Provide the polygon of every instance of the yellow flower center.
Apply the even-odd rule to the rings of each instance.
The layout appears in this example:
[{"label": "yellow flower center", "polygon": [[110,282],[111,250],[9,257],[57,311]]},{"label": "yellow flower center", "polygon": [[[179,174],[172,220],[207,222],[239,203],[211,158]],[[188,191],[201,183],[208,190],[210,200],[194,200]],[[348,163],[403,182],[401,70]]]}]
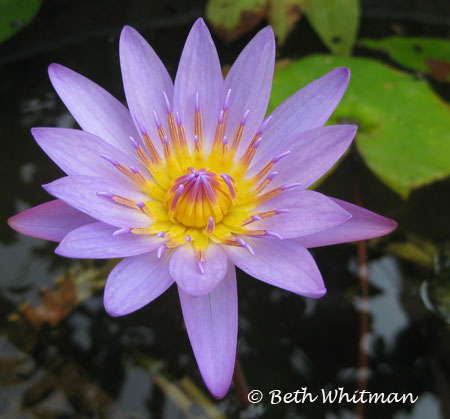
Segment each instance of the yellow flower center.
[{"label": "yellow flower center", "polygon": [[[210,220],[216,224],[223,220],[233,203],[232,193],[235,197],[234,189],[230,189],[224,179],[227,175],[220,176],[216,173],[202,168],[198,170],[189,167],[185,174],[175,179],[167,191],[164,198],[164,203],[168,211],[169,220],[175,223],[179,223],[187,227],[203,228],[208,226],[211,222]],[[235,180],[229,180],[230,185]]]},{"label": "yellow flower center", "polygon": [[243,240],[244,236],[271,236],[280,238],[279,234],[256,227],[258,221],[289,210],[275,209],[257,212],[258,206],[297,184],[283,185],[270,190],[266,189],[278,172],[272,170],[276,163],[290,152],[286,151],[267,162],[252,178],[244,178],[262,139],[262,134],[270,118],[264,122],[259,130],[253,136],[243,153],[238,153],[249,111],[246,112],[236,129],[233,139],[229,142],[225,135],[230,90],[220,113],[211,149],[206,155],[203,141],[202,118],[196,96],[192,151],[189,149],[184,128],[178,115],[173,112],[166,96],[167,110],[166,118],[168,134],[154,111],[155,122],[161,146],[159,152],[145,128],[141,128],[141,143],[130,137],[136,155],[148,173],[143,173],[133,168],[128,168],[113,159],[103,156],[149,197],[145,202],[136,202],[128,198],[107,193],[101,193],[119,204],[144,213],[149,219],[149,226],[144,228],[121,229],[118,233],[130,231],[134,234],[151,235],[167,239],[158,250],[158,256],[166,249],[190,243],[194,246],[198,254],[199,261],[203,262],[204,250],[210,241],[227,245],[246,247],[252,254],[252,248]]}]

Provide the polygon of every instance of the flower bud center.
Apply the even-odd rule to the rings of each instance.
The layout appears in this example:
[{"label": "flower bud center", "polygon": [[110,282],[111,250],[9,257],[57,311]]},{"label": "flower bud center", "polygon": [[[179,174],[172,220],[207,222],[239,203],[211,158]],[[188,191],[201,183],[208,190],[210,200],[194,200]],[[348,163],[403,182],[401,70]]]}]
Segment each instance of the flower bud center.
[{"label": "flower bud center", "polygon": [[171,221],[179,223],[189,227],[203,228],[207,226],[211,216],[216,224],[220,222],[228,212],[233,202],[229,187],[222,177],[211,171],[202,168],[197,170],[189,167],[185,174],[175,179],[165,194],[164,202],[168,210],[168,214]]}]

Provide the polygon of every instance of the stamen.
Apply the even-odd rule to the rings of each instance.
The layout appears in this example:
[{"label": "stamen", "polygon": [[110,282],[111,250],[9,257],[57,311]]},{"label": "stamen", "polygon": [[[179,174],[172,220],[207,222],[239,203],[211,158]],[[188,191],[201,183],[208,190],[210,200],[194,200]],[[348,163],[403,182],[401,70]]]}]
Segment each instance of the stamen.
[{"label": "stamen", "polygon": [[100,191],[101,192],[96,192],[96,195],[99,196],[108,198],[112,199],[114,195],[114,194],[108,192]]},{"label": "stamen", "polygon": [[[138,144],[134,138],[130,136],[129,138],[135,150],[135,152],[141,161],[146,167],[150,167],[152,164],[151,160],[149,159],[144,150],[142,146]],[[146,138],[145,135],[144,138]]]},{"label": "stamen", "polygon": [[259,182],[263,177],[267,175],[276,163],[277,163],[283,158],[290,154],[292,152],[289,150],[278,155],[273,158],[267,163],[265,165],[253,178],[254,183],[255,182]]},{"label": "stamen", "polygon": [[277,171],[273,171],[275,172],[271,172],[257,187],[253,192],[253,193],[257,195],[263,191],[269,184],[278,173]]},{"label": "stamen", "polygon": [[290,184],[286,184],[279,187],[281,191],[285,191],[302,185],[302,183],[292,183]]},{"label": "stamen", "polygon": [[266,129],[272,118],[272,115],[269,116],[269,117],[264,120],[261,126],[258,130],[256,134],[257,135],[262,135],[263,133]]},{"label": "stamen", "polygon": [[267,230],[265,230],[265,235],[268,236],[278,238],[279,240],[283,240],[282,236],[279,234],[275,232]]},{"label": "stamen", "polygon": [[149,217],[152,217],[152,215],[149,209],[145,204],[144,202],[140,202],[140,201],[135,203],[138,208],[146,215]]},{"label": "stamen", "polygon": [[191,242],[192,239],[190,235],[186,235],[185,239],[187,243],[188,242]]},{"label": "stamen", "polygon": [[225,97],[223,108],[224,112],[225,111],[228,109],[229,105],[231,92],[232,90],[230,89],[229,88]]},{"label": "stamen", "polygon": [[243,247],[248,250],[251,255],[254,255],[255,253],[252,247],[240,237],[236,237],[236,241]]},{"label": "stamen", "polygon": [[168,97],[165,91],[163,91],[163,94],[165,102],[166,107],[166,111],[168,114],[172,113],[172,110],[170,102]]},{"label": "stamen", "polygon": [[197,265],[202,275],[206,274],[205,273],[204,264],[204,262],[200,260],[201,261],[198,261]]},{"label": "stamen", "polygon": [[176,193],[173,199],[171,206],[171,210],[174,211],[176,207],[178,201],[180,197],[183,192],[184,188],[184,185],[182,184],[180,184],[177,189]]},{"label": "stamen", "polygon": [[220,175],[228,187],[231,197],[233,200],[236,199],[236,194],[231,180],[233,179],[228,175],[224,173],[223,173]]},{"label": "stamen", "polygon": [[240,143],[248,117],[250,111],[251,110],[247,109],[236,130],[231,150],[231,156],[235,157],[234,156],[236,153]]},{"label": "stamen", "polygon": [[206,233],[208,234],[212,234],[214,230],[215,226],[214,220],[212,216],[210,216],[209,219],[208,224],[206,228]]},{"label": "stamen", "polygon": [[163,252],[167,249],[167,245],[165,244],[163,244],[159,246],[157,250],[157,258],[160,259],[161,259]]},{"label": "stamen", "polygon": [[159,238],[163,238],[164,237],[166,233],[165,231],[160,231],[162,232],[157,233],[157,235],[155,235]]},{"label": "stamen", "polygon": [[123,228],[119,229],[115,231],[114,231],[112,235],[114,236],[123,235],[121,234],[131,233],[131,228]]},{"label": "stamen", "polygon": [[199,96],[198,92],[196,92],[195,97],[195,106],[194,127],[194,133],[199,139],[201,149],[202,147],[203,149],[203,140],[202,123],[202,119],[200,109],[199,100]]},{"label": "stamen", "polygon": [[118,166],[120,163],[114,159],[106,155],[102,154],[99,156],[104,159],[110,163],[115,166]]}]

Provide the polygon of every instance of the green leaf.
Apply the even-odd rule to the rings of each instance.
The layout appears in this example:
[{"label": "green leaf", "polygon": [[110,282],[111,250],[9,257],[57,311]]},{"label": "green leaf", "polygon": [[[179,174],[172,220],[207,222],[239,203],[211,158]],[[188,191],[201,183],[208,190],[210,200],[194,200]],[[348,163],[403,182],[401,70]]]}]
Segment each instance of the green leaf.
[{"label": "green leaf", "polygon": [[43,0],[0,0],[0,42],[2,42],[10,37],[30,23],[37,13]]},{"label": "green leaf", "polygon": [[443,81],[450,82],[450,42],[444,39],[430,38],[408,38],[393,36],[378,40],[366,39],[361,41],[364,46],[370,49],[380,50],[389,54],[392,59],[399,64],[407,68],[429,74],[438,80]]},{"label": "green leaf", "polygon": [[338,56],[350,56],[355,42],[359,26],[360,9],[358,0],[309,0],[306,4],[305,11],[307,17],[311,25],[324,43],[330,50],[334,54]]},{"label": "green leaf", "polygon": [[244,33],[249,31],[258,25],[263,18],[267,18],[270,24],[273,28],[279,44],[283,44],[289,34],[292,30],[302,14],[302,10],[307,0],[209,0],[207,6],[206,11],[207,19],[214,28],[216,32],[226,40],[230,41],[237,38]]},{"label": "green leaf", "polygon": [[278,42],[281,46],[285,42],[286,38],[293,29],[298,20],[300,19],[307,0],[271,0],[269,5],[268,18],[269,22],[272,26]]},{"label": "green leaf", "polygon": [[267,0],[209,0],[206,9],[206,15],[208,20],[218,34],[228,41],[234,40],[244,33],[250,30],[256,26],[264,16],[266,7]]},{"label": "green leaf", "polygon": [[391,68],[375,60],[358,58],[340,58],[328,56],[311,56],[276,69],[270,105],[270,109],[274,108],[290,95],[303,86],[336,67],[345,66],[350,68],[352,76],[347,92],[330,120],[331,124],[354,121],[359,125],[356,144],[367,165],[381,180],[404,198],[408,196],[411,190],[445,177],[450,174],[450,115],[448,106],[439,99],[425,81]]}]

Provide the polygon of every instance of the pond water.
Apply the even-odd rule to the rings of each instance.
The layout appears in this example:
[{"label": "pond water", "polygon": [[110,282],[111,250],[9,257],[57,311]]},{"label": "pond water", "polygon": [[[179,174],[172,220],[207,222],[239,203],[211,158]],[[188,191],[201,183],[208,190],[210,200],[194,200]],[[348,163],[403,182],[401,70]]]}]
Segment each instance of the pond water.
[{"label": "pond water", "polygon": [[[359,249],[353,244],[312,249],[329,292],[320,300],[311,300],[271,287],[238,271],[239,313],[238,356],[250,389],[262,390],[266,398],[261,404],[243,404],[234,385],[223,400],[214,400],[203,384],[185,331],[175,287],[138,312],[121,318],[110,318],[102,306],[102,286],[114,262],[69,260],[53,254],[55,244],[22,236],[1,223],[0,342],[0,416],[7,418],[177,418],[235,417],[340,418],[353,417],[358,408],[352,403],[269,403],[269,391],[279,389],[284,393],[303,388],[314,394],[343,387],[348,394],[357,390],[360,374],[361,316],[367,307],[369,330],[362,344],[368,350],[367,391],[382,393],[413,394],[417,402],[364,404],[364,418],[450,418],[449,258],[448,181],[441,181],[415,191],[404,201],[383,185],[366,167],[354,149],[319,187],[319,191],[353,202],[357,199],[366,207],[400,222],[398,230]],[[26,208],[51,199],[40,186],[63,175],[34,142],[29,129],[35,126],[77,127],[52,88],[46,73],[50,62],[58,62],[91,78],[123,101],[118,54],[118,36],[124,23],[134,26],[150,41],[173,77],[185,38],[195,18],[204,14],[205,3],[173,1],[158,5],[145,1],[121,2],[92,2],[47,1],[30,26],[0,46],[0,134],[3,144],[0,167],[3,193],[1,204],[2,220]],[[433,9],[420,10],[425,2],[418,2],[419,18],[405,12],[404,4],[381,2],[385,9],[367,0],[363,7],[362,35],[374,37],[390,35],[397,29],[414,36],[448,36],[448,23]],[[294,58],[326,50],[307,23],[301,23],[278,53],[279,58]],[[255,31],[227,44],[215,37],[222,64],[230,64]],[[359,275],[362,254],[367,256],[369,300],[362,299]],[[444,99],[449,97],[448,86],[430,81]],[[356,55],[379,56],[357,48]]]}]

